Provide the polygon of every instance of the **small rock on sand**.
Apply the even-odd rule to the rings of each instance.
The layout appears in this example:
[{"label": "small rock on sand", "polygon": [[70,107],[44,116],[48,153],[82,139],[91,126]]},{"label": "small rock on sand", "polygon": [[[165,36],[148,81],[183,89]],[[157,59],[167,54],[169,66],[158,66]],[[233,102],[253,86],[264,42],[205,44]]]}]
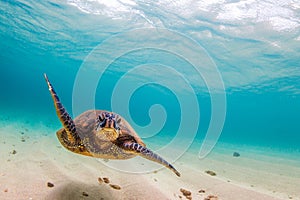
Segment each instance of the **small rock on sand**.
[{"label": "small rock on sand", "polygon": [[5,189],[4,192],[8,192],[8,189]]},{"label": "small rock on sand", "polygon": [[114,188],[112,189],[120,190],[122,188],[118,185],[112,184],[110,184],[110,187]]},{"label": "small rock on sand", "polygon": [[180,191],[187,199],[192,199],[191,194],[191,192],[185,189],[181,188]]},{"label": "small rock on sand", "polygon": [[239,157],[240,155],[240,153],[236,152],[234,152],[233,155],[233,157]]},{"label": "small rock on sand", "polygon": [[14,150],[10,153],[15,154],[18,152],[15,150]]},{"label": "small rock on sand", "polygon": [[197,192],[201,193],[205,193],[205,190],[201,189]]},{"label": "small rock on sand", "polygon": [[210,170],[208,170],[204,172],[206,172],[206,173],[212,176],[216,176],[216,173]]},{"label": "small rock on sand", "polygon": [[47,182],[47,186],[51,188],[54,187],[54,184],[50,182]]},{"label": "small rock on sand", "polygon": [[110,183],[109,178],[105,177],[103,179],[104,183],[106,183],[106,184]]},{"label": "small rock on sand", "polygon": [[214,195],[210,195],[208,196],[203,200],[218,200],[218,197]]},{"label": "small rock on sand", "polygon": [[88,195],[89,197],[88,193],[84,192],[82,192],[82,195],[87,197]]},{"label": "small rock on sand", "polygon": [[98,179],[98,183],[102,184],[103,182],[103,180],[100,176]]}]

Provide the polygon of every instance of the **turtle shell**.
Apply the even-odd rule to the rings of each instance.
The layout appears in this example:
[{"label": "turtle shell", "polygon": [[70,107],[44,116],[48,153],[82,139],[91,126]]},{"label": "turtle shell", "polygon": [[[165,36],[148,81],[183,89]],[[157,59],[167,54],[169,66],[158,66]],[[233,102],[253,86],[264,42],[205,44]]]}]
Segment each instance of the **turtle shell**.
[{"label": "turtle shell", "polygon": [[[137,155],[137,154],[120,147],[123,141],[121,138],[126,138],[133,142],[137,143],[145,147],[145,145],[141,139],[130,125],[124,118],[117,114],[112,112],[101,110],[89,110],[77,116],[74,120],[76,131],[79,137],[81,148],[74,147],[67,144],[65,139],[65,132],[64,127],[57,132],[57,136],[63,146],[72,151],[83,155],[106,159],[128,159],[133,157]],[[98,123],[98,118],[104,113],[112,113],[119,118],[118,125],[119,131],[115,129],[97,129]]]}]

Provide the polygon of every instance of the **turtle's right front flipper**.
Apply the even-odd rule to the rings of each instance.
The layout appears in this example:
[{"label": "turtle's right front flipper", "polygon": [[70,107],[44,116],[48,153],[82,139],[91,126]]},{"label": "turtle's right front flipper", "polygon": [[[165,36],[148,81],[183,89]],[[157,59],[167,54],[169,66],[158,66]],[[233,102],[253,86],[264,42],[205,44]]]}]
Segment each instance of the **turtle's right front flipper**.
[{"label": "turtle's right front flipper", "polygon": [[55,91],[46,74],[44,74],[45,79],[47,83],[50,93],[54,102],[54,104],[58,118],[59,118],[67,134],[67,139],[70,144],[76,144],[80,139],[76,131],[75,123],[74,122],[64,107],[61,103]]},{"label": "turtle's right front flipper", "polygon": [[133,151],[139,155],[147,159],[158,163],[163,165],[173,171],[176,175],[180,177],[180,173],[169,163],[157,154],[153,152],[149,149],[137,143],[131,142],[127,142],[123,144],[123,146],[125,149]]}]

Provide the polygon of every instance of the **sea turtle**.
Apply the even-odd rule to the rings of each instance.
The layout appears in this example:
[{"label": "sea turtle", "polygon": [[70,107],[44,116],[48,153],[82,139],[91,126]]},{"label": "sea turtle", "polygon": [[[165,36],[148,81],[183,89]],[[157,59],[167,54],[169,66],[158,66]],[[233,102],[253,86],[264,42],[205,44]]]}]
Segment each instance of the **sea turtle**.
[{"label": "sea turtle", "polygon": [[127,121],[119,115],[113,112],[102,110],[89,110],[81,114],[73,120],[68,113],[60,101],[55,91],[46,74],[44,74],[50,93],[53,99],[57,115],[63,126],[56,134],[61,144],[67,149],[75,153],[98,158],[109,159],[127,159],[132,158],[138,155],[163,165],[173,171],[178,177],[180,174],[174,167],[161,157],[146,147],[144,143]]}]

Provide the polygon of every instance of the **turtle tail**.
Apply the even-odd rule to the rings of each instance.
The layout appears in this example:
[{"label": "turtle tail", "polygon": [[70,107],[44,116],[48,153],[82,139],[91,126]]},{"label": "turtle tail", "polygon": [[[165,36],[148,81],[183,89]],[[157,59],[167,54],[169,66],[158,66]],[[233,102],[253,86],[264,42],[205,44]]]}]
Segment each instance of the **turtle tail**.
[{"label": "turtle tail", "polygon": [[75,144],[79,139],[78,135],[76,131],[75,123],[74,122],[64,107],[61,103],[55,91],[46,74],[44,74],[45,79],[47,83],[49,90],[53,100],[57,115],[61,122],[67,134],[68,141],[72,144]]},{"label": "turtle tail", "polygon": [[173,171],[176,175],[180,177],[180,173],[169,163],[157,154],[152,151],[149,149],[137,143],[129,142],[123,144],[124,148],[139,154],[141,156],[147,159],[158,163],[163,165]]}]

